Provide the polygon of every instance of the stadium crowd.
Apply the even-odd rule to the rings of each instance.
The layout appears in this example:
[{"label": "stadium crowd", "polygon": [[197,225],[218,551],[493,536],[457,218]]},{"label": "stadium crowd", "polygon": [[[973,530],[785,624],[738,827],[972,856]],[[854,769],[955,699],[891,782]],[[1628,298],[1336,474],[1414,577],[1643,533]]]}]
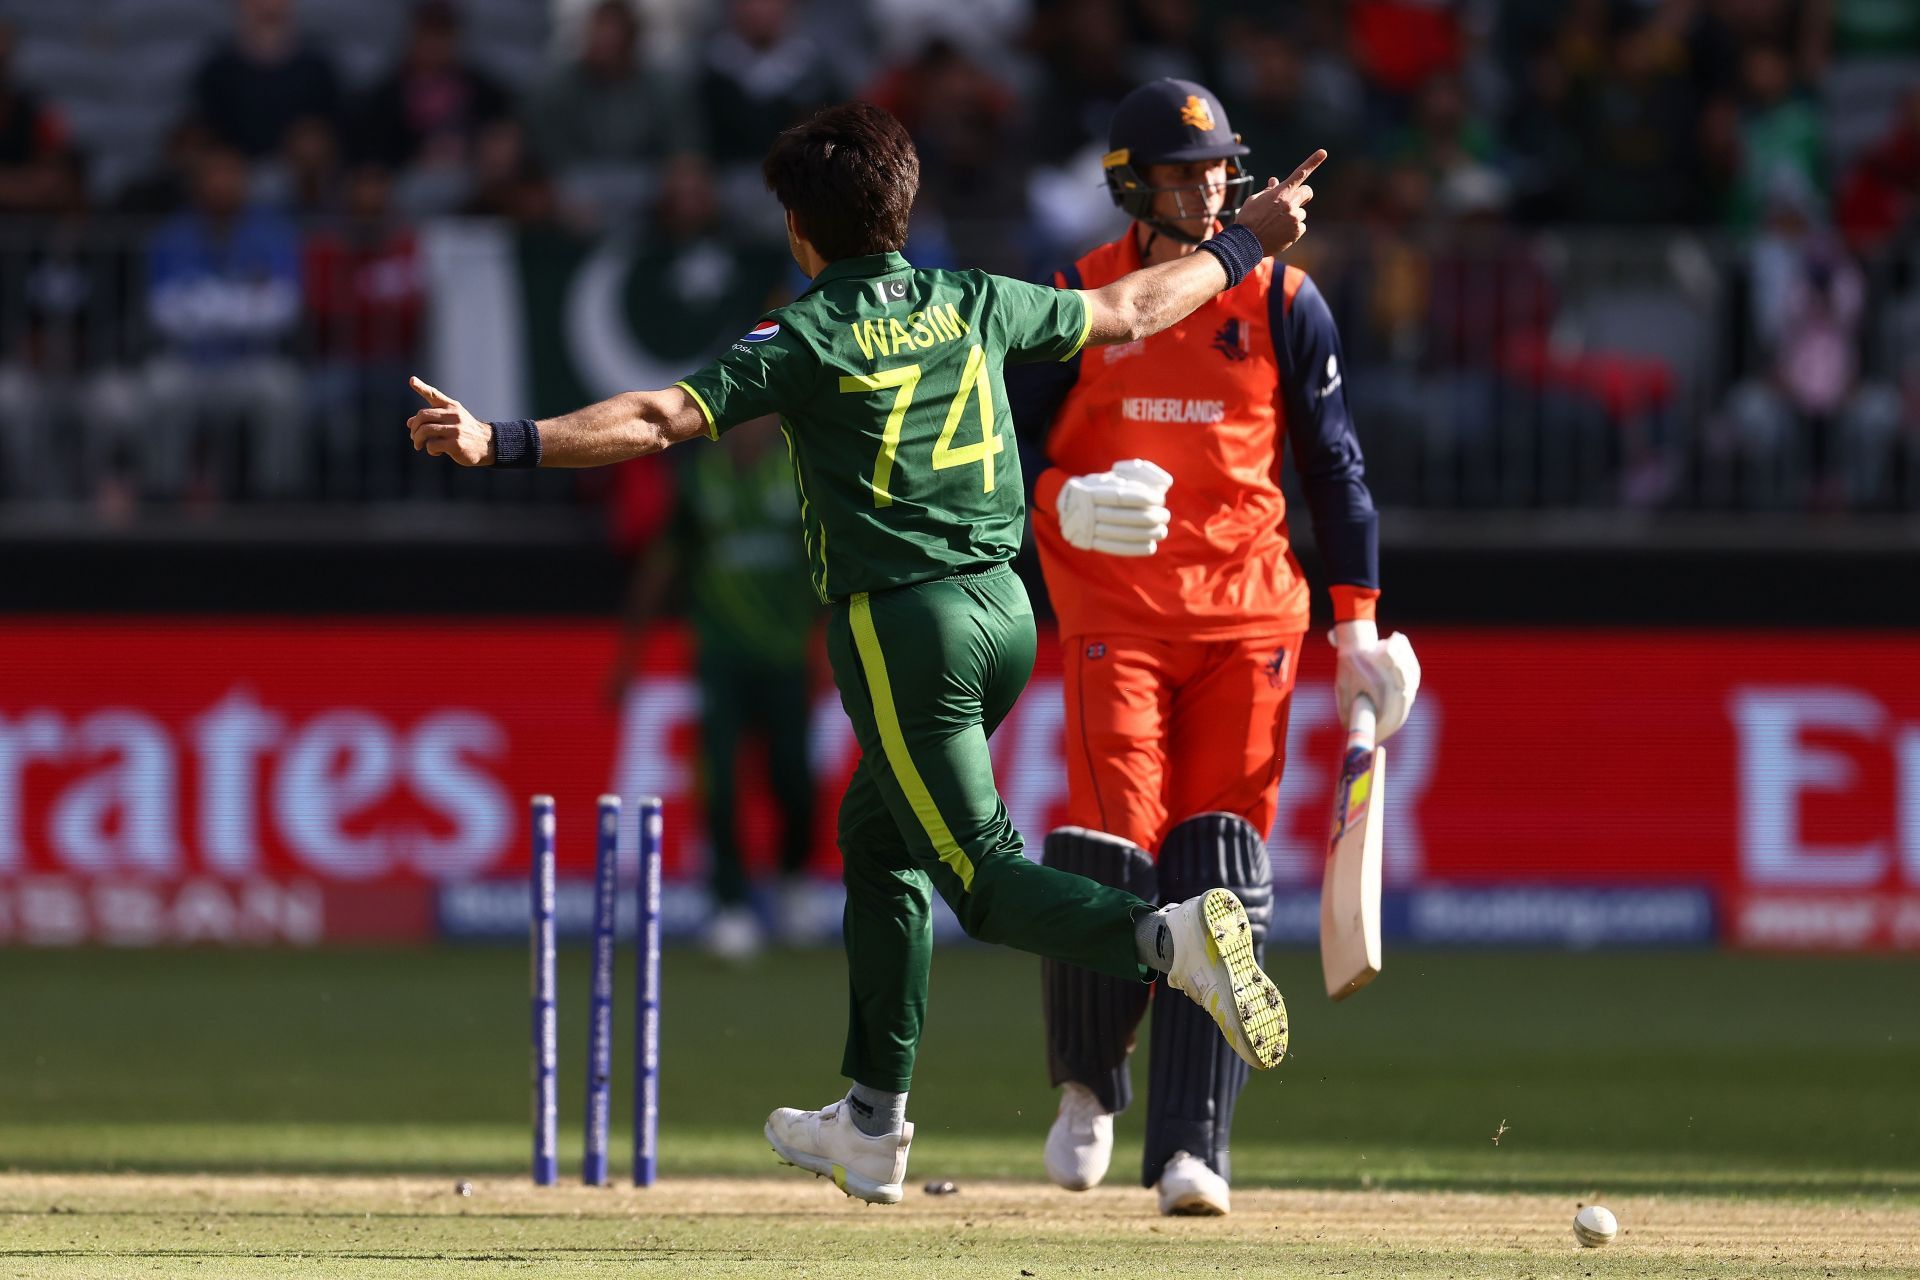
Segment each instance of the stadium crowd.
[{"label": "stadium crowd", "polygon": [[1098,169],[1112,105],[1142,79],[1174,74],[1216,85],[1261,174],[1284,171],[1317,145],[1332,152],[1301,258],[1333,302],[1349,346],[1350,387],[1384,501],[1428,505],[1920,505],[1920,7],[1907,0],[979,0],[643,0],[423,0],[409,7],[342,0],[7,0],[0,29],[0,493],[12,502],[81,501],[115,517],[155,502],[398,496],[406,461],[386,443],[429,318],[433,275],[421,229],[449,216],[496,219],[523,238],[582,239],[645,225],[769,273],[768,292],[797,283],[764,252],[781,231],[756,162],[779,127],[850,93],[880,101],[908,123],[924,164],[910,256],[1035,276],[1117,226]]}]

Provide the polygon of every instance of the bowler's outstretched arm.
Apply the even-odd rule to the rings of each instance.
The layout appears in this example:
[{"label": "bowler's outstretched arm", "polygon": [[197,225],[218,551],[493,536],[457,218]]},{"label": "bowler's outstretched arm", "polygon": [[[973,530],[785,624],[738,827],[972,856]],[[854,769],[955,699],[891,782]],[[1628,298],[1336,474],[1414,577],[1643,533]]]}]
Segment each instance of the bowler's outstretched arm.
[{"label": "bowler's outstretched arm", "polygon": [[[606,465],[653,453],[708,432],[707,419],[687,389],[678,385],[657,391],[626,392],[570,413],[537,422],[538,466],[578,468]],[[497,462],[494,424],[476,419],[463,405],[415,376],[409,385],[428,403],[407,421],[414,448],[436,456],[447,456],[463,466],[491,466]]]}]

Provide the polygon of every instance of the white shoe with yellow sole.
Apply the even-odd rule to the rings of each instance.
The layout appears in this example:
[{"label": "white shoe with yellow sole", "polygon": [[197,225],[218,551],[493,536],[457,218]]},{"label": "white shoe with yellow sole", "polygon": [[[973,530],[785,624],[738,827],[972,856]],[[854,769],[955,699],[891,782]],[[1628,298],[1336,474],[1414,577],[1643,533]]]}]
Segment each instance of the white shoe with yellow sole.
[{"label": "white shoe with yellow sole", "polygon": [[894,1204],[903,1199],[906,1168],[914,1126],[906,1122],[899,1133],[869,1137],[857,1128],[843,1098],[818,1111],[778,1108],[767,1119],[764,1132],[778,1158],[785,1163],[830,1179],[847,1195],[873,1203]]},{"label": "white shoe with yellow sole", "polygon": [[1260,968],[1254,956],[1252,930],[1243,906],[1231,891],[1217,887],[1162,912],[1172,937],[1173,961],[1165,979],[1168,986],[1187,995],[1211,1015],[1234,1051],[1255,1069],[1269,1069],[1281,1063],[1289,1044],[1285,1003],[1273,982]]}]

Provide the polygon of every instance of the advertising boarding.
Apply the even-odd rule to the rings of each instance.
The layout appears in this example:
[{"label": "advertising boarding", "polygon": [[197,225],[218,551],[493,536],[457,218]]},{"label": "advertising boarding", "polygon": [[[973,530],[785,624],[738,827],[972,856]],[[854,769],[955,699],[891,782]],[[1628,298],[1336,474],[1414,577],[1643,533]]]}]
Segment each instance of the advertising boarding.
[{"label": "advertising boarding", "polygon": [[[0,945],[265,944],[525,937],[526,799],[537,791],[558,797],[563,928],[584,912],[595,795],[664,796],[670,932],[698,924],[705,857],[697,757],[699,694],[683,634],[655,633],[624,698],[606,693],[615,635],[602,623],[87,620],[11,621],[0,647]],[[1386,923],[1396,941],[1445,945],[1725,945],[1770,949],[1920,949],[1920,681],[1896,635],[1432,630],[1416,636],[1427,678],[1412,722],[1387,744]],[[1270,848],[1278,885],[1278,937],[1310,943],[1340,735],[1331,694],[1331,654],[1313,639],[1304,657],[1287,738],[1288,763]],[[1058,643],[1045,635],[1032,684],[993,742],[998,775],[1013,821],[1032,845],[1062,818],[1065,780]],[[826,893],[838,878],[832,816],[858,751],[824,674],[813,689],[811,739],[819,799],[812,868]],[[741,817],[751,858],[770,866],[777,828],[755,750],[747,751]]]}]

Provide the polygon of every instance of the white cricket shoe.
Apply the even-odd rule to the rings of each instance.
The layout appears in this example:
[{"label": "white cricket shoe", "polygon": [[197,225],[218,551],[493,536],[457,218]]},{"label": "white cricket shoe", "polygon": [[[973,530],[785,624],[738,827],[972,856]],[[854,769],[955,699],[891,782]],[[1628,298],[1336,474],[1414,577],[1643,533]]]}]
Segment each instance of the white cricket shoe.
[{"label": "white cricket shoe", "polygon": [[1251,927],[1242,904],[1231,891],[1217,887],[1162,912],[1172,934],[1173,962],[1165,981],[1208,1011],[1235,1052],[1255,1069],[1269,1069],[1281,1063],[1289,1043],[1285,1003],[1273,982],[1259,967],[1254,957]]},{"label": "white cricket shoe", "polygon": [[778,1158],[784,1163],[827,1177],[846,1194],[872,1203],[894,1204],[902,1200],[909,1149],[915,1127],[905,1122],[900,1133],[869,1137],[857,1128],[843,1098],[816,1112],[781,1107],[770,1114],[763,1131]]},{"label": "white cricket shoe", "polygon": [[1068,1190],[1083,1191],[1097,1186],[1108,1172],[1114,1143],[1113,1115],[1106,1111],[1093,1091],[1082,1084],[1070,1082],[1063,1086],[1058,1111],[1045,1144],[1045,1164],[1048,1176],[1055,1185]]},{"label": "white cricket shoe", "polygon": [[1166,1162],[1156,1187],[1161,1215],[1170,1216],[1222,1216],[1230,1212],[1229,1184],[1202,1161],[1185,1151],[1178,1151]]},{"label": "white cricket shoe", "polygon": [[720,908],[708,923],[703,940],[706,950],[716,958],[732,963],[746,963],[756,958],[765,945],[765,934],[757,918],[749,907],[742,906]]}]

